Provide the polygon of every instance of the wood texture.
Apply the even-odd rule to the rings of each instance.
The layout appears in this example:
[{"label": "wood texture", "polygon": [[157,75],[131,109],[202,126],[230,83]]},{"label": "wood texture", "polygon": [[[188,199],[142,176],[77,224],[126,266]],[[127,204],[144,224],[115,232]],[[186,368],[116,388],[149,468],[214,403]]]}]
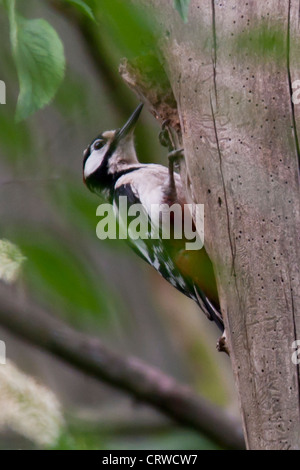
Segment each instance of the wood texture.
[{"label": "wood texture", "polygon": [[188,23],[184,24],[174,9],[172,0],[152,0],[142,2],[157,22],[160,47],[165,61],[165,65],[178,106],[187,165],[187,189],[193,203],[205,203],[205,225],[206,247],[214,264],[236,383],[239,394],[246,441],[249,449],[300,449],[299,370],[291,361],[293,340],[300,338],[300,281],[299,266],[300,258],[299,159],[300,105],[293,105],[291,97],[293,80],[300,79],[299,52],[299,1],[277,0],[240,2],[231,0],[192,0]]}]

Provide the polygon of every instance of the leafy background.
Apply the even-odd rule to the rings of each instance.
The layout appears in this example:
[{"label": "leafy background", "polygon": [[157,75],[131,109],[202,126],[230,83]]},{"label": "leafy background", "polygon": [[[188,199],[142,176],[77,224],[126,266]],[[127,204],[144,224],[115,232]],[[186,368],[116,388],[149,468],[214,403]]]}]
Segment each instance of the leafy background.
[{"label": "leafy background", "polygon": [[[7,104],[0,107],[0,239],[12,241],[22,259],[22,273],[18,282],[18,290],[24,298],[32,298],[80,330],[98,335],[106,343],[122,353],[134,354],[191,386],[205,397],[235,412],[236,404],[228,361],[214,350],[218,331],[203,318],[197,307],[170,286],[132,253],[122,241],[98,241],[95,234],[97,199],[82,184],[82,151],[100,131],[121,126],[138,102],[122,82],[118,74],[118,66],[122,57],[134,58],[147,55],[156,45],[150,18],[145,17],[128,2],[117,0],[87,1],[73,0],[57,1],[37,0],[17,1],[17,15],[14,0],[1,1],[0,32],[1,41],[0,64],[0,79],[5,81],[7,88]],[[0,339],[6,341],[8,357],[24,372],[49,388],[62,405],[64,418],[59,437],[46,447],[64,449],[179,449],[212,448],[213,444],[205,438],[171,423],[148,407],[133,403],[125,396],[81,374],[13,337],[0,326]],[[137,150],[142,161],[166,163],[165,151],[158,144],[159,127],[145,110],[137,131]],[[0,448],[41,448],[40,441],[8,424],[2,430],[0,418]],[[184,22],[188,21],[189,0],[175,0],[174,5]]]}]

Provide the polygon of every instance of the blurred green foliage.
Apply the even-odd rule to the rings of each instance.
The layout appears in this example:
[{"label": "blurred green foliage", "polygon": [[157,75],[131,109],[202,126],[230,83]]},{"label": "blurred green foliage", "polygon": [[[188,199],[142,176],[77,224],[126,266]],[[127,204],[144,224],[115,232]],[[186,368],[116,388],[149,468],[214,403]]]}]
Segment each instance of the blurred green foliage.
[{"label": "blurred green foliage", "polygon": [[16,161],[19,157],[21,153],[23,154],[29,153],[32,148],[32,139],[27,124],[20,125],[15,122],[15,114],[13,109],[9,109],[0,107],[0,135],[1,147],[4,151],[2,157],[8,162]]},{"label": "blurred green foliage", "polygon": [[72,428],[62,435],[54,450],[126,450],[130,449],[139,450],[196,450],[216,450],[220,449],[203,436],[191,431],[176,429],[170,429],[163,431],[152,431],[150,427],[148,432],[143,432],[124,435],[120,434],[115,436],[113,432],[104,432],[96,431],[92,429],[88,430],[79,426],[78,427],[72,426]]},{"label": "blurred green foliage", "polygon": [[97,322],[101,321],[104,326],[112,313],[112,307],[116,308],[116,304],[112,301],[115,297],[110,294],[110,289],[99,275],[95,277],[89,272],[80,258],[76,256],[76,251],[67,245],[68,243],[47,232],[39,231],[34,232],[34,238],[31,230],[27,233],[19,231],[17,238],[18,244],[27,259],[24,268],[24,274],[27,280],[29,288],[35,291],[37,296],[42,302],[52,306],[55,310],[59,310],[65,313],[69,322],[82,326],[82,322],[93,316]]},{"label": "blurred green foliage", "polygon": [[130,2],[125,2],[122,0],[103,0],[100,2],[94,0],[92,3],[95,14],[101,26],[102,33],[117,49],[119,55],[124,56],[130,59],[137,57],[144,53],[155,50],[156,45],[155,26],[150,16],[146,15],[142,8]]}]

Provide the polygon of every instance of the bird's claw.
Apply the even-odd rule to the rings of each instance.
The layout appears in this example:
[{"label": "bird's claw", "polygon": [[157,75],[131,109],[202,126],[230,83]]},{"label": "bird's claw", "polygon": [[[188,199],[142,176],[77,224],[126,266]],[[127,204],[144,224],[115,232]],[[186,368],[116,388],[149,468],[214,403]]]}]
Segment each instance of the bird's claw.
[{"label": "bird's claw", "polygon": [[228,356],[230,355],[229,350],[227,343],[227,339],[226,334],[224,329],[223,335],[222,335],[219,339],[216,347],[219,352],[225,352]]},{"label": "bird's claw", "polygon": [[162,130],[165,130],[166,127],[169,126],[169,125],[171,121],[170,119],[165,119],[162,124]]},{"label": "bird's claw", "polygon": [[168,156],[169,160],[175,161],[180,158],[184,158],[184,150],[182,147],[181,149],[177,149],[170,152],[169,152]]},{"label": "bird's claw", "polygon": [[175,163],[175,167],[179,166],[177,164],[180,162],[178,161],[184,158],[184,150],[182,149],[178,149],[171,151],[168,155],[169,165],[172,165],[172,167]]},{"label": "bird's claw", "polygon": [[161,132],[160,130],[159,137],[159,141],[162,146],[168,148],[168,150],[171,150],[172,148],[172,143],[170,138],[169,131],[164,127],[164,123]]},{"label": "bird's claw", "polygon": [[165,119],[162,124],[162,128],[159,135],[159,140],[161,145],[167,148],[170,152],[174,150],[176,147],[175,141],[176,143],[175,132],[173,128],[172,130],[171,124],[171,120],[169,119]]}]

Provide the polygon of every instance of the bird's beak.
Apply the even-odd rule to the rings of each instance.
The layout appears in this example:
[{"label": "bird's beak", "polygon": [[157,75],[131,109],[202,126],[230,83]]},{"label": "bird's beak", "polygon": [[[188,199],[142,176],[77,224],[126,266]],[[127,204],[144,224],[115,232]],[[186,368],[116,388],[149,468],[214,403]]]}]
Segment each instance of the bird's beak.
[{"label": "bird's beak", "polygon": [[143,108],[143,104],[140,104],[133,113],[123,127],[119,130],[117,132],[114,139],[114,143],[120,143],[118,142],[127,136],[134,130],[140,115]]}]

